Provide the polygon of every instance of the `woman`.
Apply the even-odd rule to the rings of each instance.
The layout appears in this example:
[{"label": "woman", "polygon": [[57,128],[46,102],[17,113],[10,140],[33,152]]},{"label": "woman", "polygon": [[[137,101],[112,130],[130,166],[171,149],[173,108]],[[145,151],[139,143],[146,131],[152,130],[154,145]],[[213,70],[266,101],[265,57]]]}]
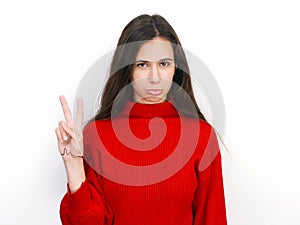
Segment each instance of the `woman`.
[{"label": "woman", "polygon": [[[66,121],[61,121],[56,131],[58,146],[64,162],[68,179],[67,192],[61,203],[60,210],[61,220],[64,225],[88,224],[93,225],[152,225],[156,224],[189,225],[227,225],[221,165],[221,157],[216,136],[212,126],[207,122],[196,103],[192,88],[187,61],[176,33],[165,19],[158,15],[141,15],[132,20],[124,29],[120,37],[111,65],[109,78],[105,86],[101,99],[101,106],[95,117],[82,129],[83,108],[82,100],[78,100],[76,117],[74,121],[64,96],[60,98]],[[124,164],[115,163],[115,158]]]}]

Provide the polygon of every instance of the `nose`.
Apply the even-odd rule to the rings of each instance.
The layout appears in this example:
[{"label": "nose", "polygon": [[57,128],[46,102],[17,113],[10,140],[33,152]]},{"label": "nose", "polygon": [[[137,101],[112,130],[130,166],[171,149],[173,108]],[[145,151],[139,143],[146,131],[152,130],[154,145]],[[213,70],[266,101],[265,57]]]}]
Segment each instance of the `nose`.
[{"label": "nose", "polygon": [[155,83],[159,83],[161,78],[159,72],[159,68],[158,70],[157,65],[152,65],[151,67],[150,76],[148,78],[150,83],[155,84]]}]

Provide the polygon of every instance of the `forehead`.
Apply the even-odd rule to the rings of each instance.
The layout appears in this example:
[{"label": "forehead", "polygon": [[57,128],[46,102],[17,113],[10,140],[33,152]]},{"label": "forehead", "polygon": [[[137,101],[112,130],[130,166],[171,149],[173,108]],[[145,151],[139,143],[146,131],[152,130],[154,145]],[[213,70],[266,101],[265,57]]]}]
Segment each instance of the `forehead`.
[{"label": "forehead", "polygon": [[163,39],[159,38],[157,39],[149,40],[142,44],[137,54],[137,60],[142,59],[142,60],[153,61],[157,61],[164,58],[171,58],[171,60],[174,56],[172,45],[169,41],[161,40]]}]

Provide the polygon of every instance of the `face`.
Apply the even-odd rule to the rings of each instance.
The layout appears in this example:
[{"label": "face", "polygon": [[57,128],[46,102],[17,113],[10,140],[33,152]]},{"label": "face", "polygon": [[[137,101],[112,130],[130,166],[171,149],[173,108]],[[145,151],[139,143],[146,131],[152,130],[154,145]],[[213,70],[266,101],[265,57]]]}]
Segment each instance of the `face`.
[{"label": "face", "polygon": [[141,46],[137,54],[136,60],[133,68],[132,79],[132,83],[134,94],[134,98],[136,102],[147,104],[153,104],[162,102],[166,100],[166,97],[171,87],[173,78],[175,71],[174,52],[171,43],[159,37],[155,37],[155,38],[147,42]]}]

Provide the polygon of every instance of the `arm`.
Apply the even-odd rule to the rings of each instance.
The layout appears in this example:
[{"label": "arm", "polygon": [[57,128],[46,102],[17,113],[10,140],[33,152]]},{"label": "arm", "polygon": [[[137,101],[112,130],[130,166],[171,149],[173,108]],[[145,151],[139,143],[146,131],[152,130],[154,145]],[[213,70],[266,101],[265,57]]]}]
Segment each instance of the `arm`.
[{"label": "arm", "polygon": [[60,214],[61,220],[63,225],[97,225],[111,225],[113,220],[113,215],[111,209],[105,200],[104,192],[103,191],[100,178],[92,168],[85,164],[86,171],[86,179],[81,185],[79,189],[72,193],[71,192],[68,184],[68,190],[61,202],[60,209]]},{"label": "arm", "polygon": [[99,138],[92,135],[96,135],[93,129],[86,129],[82,132],[83,107],[82,102],[79,98],[77,108],[77,113],[74,122],[69,108],[64,96],[60,96],[60,99],[66,121],[61,121],[58,128],[56,128],[56,133],[58,141],[58,147],[64,163],[68,180],[68,190],[61,202],[60,211],[61,220],[63,225],[112,225],[112,212],[104,198],[104,192],[100,181],[101,177],[84,161],[83,156],[87,157],[93,148],[89,146],[93,139],[93,138]]},{"label": "arm", "polygon": [[[82,170],[85,171],[85,179],[80,184],[78,188],[73,191],[71,187],[70,179],[68,174],[68,190],[61,203],[60,210],[61,220],[63,225],[109,225],[113,224],[113,215],[112,210],[105,198],[102,182],[102,177],[95,170],[93,165],[89,163],[95,163],[99,166],[100,162],[96,159],[99,159],[98,151],[94,151],[97,147],[94,145],[94,141],[99,138],[95,127],[93,123],[91,123],[85,127],[83,131],[83,135],[84,161],[81,157],[77,159],[82,161]],[[70,175],[71,176],[74,171],[74,167]]]},{"label": "arm", "polygon": [[209,158],[205,153],[200,162],[205,164],[205,161],[212,161],[204,170],[200,163],[200,165],[197,169],[198,183],[198,187],[195,193],[193,203],[193,208],[194,220],[193,225],[227,225],[226,210],[224,194],[223,180],[222,171],[221,156],[218,145],[217,139],[213,130],[211,130],[211,136],[205,151],[208,152],[211,157],[213,157],[212,160],[208,160]]}]

